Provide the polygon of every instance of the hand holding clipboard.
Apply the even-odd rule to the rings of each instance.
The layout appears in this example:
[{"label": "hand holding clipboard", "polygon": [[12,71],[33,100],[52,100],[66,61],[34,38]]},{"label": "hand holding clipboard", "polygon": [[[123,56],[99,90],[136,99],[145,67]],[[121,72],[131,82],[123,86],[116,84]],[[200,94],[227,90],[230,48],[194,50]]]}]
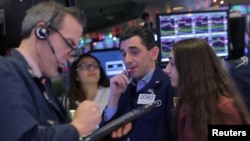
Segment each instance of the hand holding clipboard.
[{"label": "hand holding clipboard", "polygon": [[83,137],[81,141],[94,141],[100,139],[109,134],[113,131],[114,131],[120,127],[132,121],[149,112],[155,108],[161,105],[161,101],[159,100],[157,101],[155,101],[150,104],[148,104],[142,107],[140,107],[129,112],[125,114],[114,120],[102,127],[97,129],[90,134],[84,137]]}]

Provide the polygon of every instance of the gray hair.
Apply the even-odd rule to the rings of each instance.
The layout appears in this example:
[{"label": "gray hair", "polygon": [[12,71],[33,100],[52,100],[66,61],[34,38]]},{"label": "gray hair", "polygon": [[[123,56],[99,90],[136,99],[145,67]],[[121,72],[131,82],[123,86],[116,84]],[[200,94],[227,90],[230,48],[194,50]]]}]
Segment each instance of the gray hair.
[{"label": "gray hair", "polygon": [[[83,27],[85,27],[86,23],[86,18],[84,14],[78,8],[74,7],[65,7],[62,5],[56,2],[41,2],[27,10],[26,15],[22,23],[22,39],[27,38],[31,35],[31,33],[32,29],[36,27],[36,26],[39,22],[43,22],[47,25],[54,27],[52,28],[60,29],[62,19],[63,19],[66,14],[69,14],[75,18],[82,26]],[[51,30],[52,33],[55,31]]]}]

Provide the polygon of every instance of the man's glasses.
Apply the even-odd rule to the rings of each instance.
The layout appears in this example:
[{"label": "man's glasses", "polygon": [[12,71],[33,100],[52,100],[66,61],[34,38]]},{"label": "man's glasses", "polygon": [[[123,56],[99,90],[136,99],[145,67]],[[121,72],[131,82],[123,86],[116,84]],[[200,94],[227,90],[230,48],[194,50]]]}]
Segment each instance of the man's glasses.
[{"label": "man's glasses", "polygon": [[72,50],[68,53],[69,57],[76,57],[77,53],[76,55],[76,48],[72,47],[75,46],[73,44],[75,43],[70,43],[57,29],[51,26],[48,27],[53,30],[57,33],[59,34],[59,35],[70,49]]},{"label": "man's glasses", "polygon": [[88,64],[84,63],[82,64],[76,68],[76,71],[83,70],[90,70],[92,67],[93,70],[98,69],[99,69],[99,65],[97,64]]}]

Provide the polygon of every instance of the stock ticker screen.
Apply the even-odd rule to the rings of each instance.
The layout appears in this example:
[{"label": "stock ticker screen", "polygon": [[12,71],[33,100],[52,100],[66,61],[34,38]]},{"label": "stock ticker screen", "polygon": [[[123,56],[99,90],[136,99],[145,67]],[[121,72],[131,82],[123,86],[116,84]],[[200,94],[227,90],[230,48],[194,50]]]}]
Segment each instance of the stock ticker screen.
[{"label": "stock ticker screen", "polygon": [[161,50],[160,63],[169,62],[169,54],[174,43],[182,39],[195,37],[204,39],[212,46],[218,57],[228,56],[229,43],[228,38],[229,35],[228,30],[229,15],[227,10],[216,10],[212,11],[195,11],[191,12],[171,13],[160,13],[156,15],[157,32],[158,40],[158,44]]}]

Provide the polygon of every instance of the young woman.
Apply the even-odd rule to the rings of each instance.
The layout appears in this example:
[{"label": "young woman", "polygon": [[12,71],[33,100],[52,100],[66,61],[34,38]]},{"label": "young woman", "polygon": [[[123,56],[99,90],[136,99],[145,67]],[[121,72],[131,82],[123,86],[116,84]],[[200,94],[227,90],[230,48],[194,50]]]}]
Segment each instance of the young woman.
[{"label": "young woman", "polygon": [[245,105],[232,81],[230,79],[219,59],[214,52],[211,46],[204,40],[196,38],[182,40],[174,44],[169,58],[169,62],[164,71],[170,76],[172,86],[177,88],[179,98],[176,110],[176,125],[178,141],[206,141],[208,136],[208,124],[249,124],[249,116]]},{"label": "young woman", "polygon": [[110,84],[109,79],[106,75],[98,59],[90,54],[81,54],[83,55],[79,56],[77,60],[73,62],[70,68],[70,72],[69,77],[70,80],[69,85],[69,89],[66,95],[64,95],[62,99],[63,103],[64,106],[69,110],[75,110],[77,107],[76,101],[81,102],[85,100],[92,100],[97,102],[100,103],[100,112],[102,112],[105,107],[107,103],[110,92]]}]

